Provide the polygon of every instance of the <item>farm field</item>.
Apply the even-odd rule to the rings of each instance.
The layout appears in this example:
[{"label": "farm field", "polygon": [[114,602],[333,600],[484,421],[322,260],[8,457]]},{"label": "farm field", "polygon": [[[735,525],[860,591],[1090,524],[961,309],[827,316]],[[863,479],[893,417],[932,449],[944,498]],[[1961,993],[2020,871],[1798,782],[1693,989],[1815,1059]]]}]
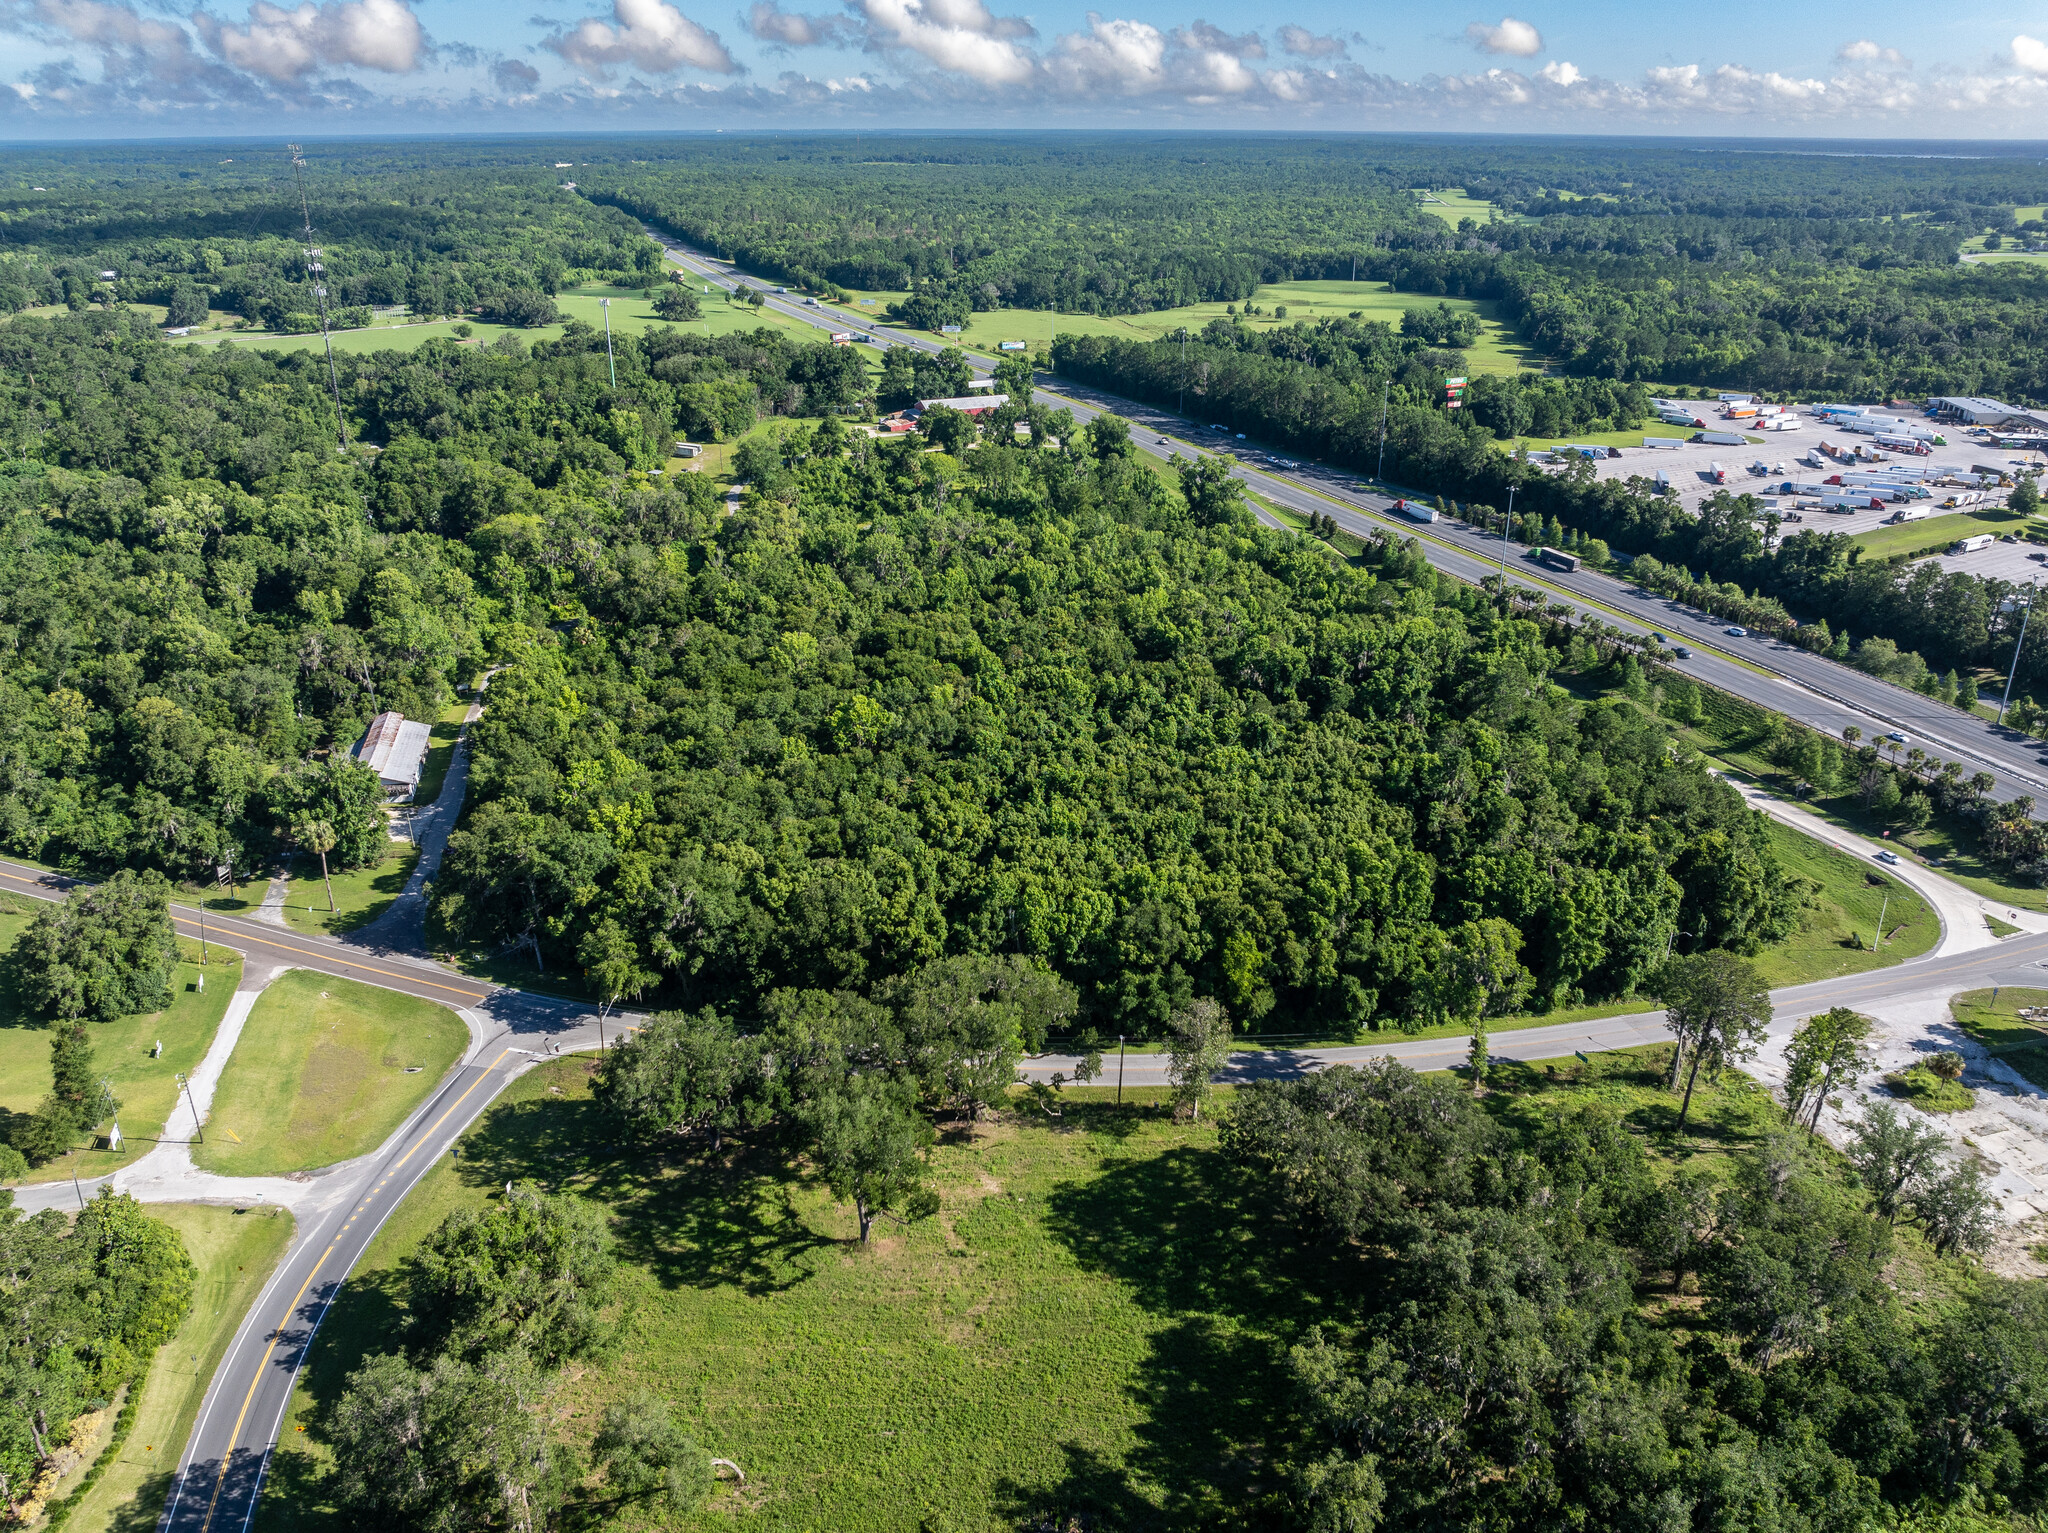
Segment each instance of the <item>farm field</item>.
[{"label": "farm field", "polygon": [[1425,210],[1455,227],[1462,219],[1469,218],[1482,225],[1499,216],[1493,204],[1468,196],[1462,187],[1439,189],[1412,188]]},{"label": "farm field", "polygon": [[383,1141],[434,1088],[467,1048],[468,1028],[452,1010],[412,997],[307,970],[292,970],[272,982],[255,1004],[217,1088],[203,1143],[192,1148],[194,1163],[226,1175],[276,1175],[328,1166],[364,1153]]}]

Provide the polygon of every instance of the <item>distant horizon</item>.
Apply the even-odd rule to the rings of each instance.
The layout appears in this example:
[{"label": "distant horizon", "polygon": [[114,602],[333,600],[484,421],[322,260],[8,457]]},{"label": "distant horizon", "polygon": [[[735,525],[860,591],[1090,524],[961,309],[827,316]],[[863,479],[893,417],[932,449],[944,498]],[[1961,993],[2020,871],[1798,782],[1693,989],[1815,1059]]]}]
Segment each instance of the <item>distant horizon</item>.
[{"label": "distant horizon", "polygon": [[[1479,130],[1229,126],[1225,125],[1016,127],[966,128],[916,124],[853,126],[840,123],[787,127],[692,127],[630,128],[598,125],[524,128],[497,131],[415,128],[352,132],[306,131],[286,127],[263,133],[247,129],[209,134],[114,134],[0,140],[0,151],[131,146],[174,147],[285,143],[286,139],[307,144],[593,140],[760,138],[819,139],[987,139],[992,141],[1050,137],[1368,139],[1517,143],[1534,141],[1625,146],[1632,144],[1689,145],[1728,151],[1903,159],[2015,159],[2030,145],[2048,164],[2048,136],[2021,138],[1907,138],[1895,136],[1667,133],[1645,131],[1603,133],[1489,129]],[[1984,153],[1955,152],[1975,148]]]},{"label": "distant horizon", "polygon": [[7,142],[183,137],[199,122],[310,134],[316,124],[367,123],[366,132],[696,130],[770,122],[780,129],[941,130],[964,118],[993,126],[1348,132],[1422,130],[1588,135],[1886,137],[1907,126],[1930,142],[2048,139],[2048,43],[1989,0],[1961,0],[1940,10],[1849,17],[1814,3],[1779,6],[1765,27],[1731,9],[1674,16],[1611,0],[1499,13],[1377,14],[1325,0],[1301,0],[1279,16],[1246,0],[1225,0],[1188,12],[1102,13],[1077,0],[1006,14],[983,0],[845,0],[814,13],[769,0],[709,8],[696,0],[548,0],[516,20],[481,0],[307,0],[290,9],[264,0],[206,0],[188,13],[153,0],[0,0],[11,76],[0,78],[0,135]]}]

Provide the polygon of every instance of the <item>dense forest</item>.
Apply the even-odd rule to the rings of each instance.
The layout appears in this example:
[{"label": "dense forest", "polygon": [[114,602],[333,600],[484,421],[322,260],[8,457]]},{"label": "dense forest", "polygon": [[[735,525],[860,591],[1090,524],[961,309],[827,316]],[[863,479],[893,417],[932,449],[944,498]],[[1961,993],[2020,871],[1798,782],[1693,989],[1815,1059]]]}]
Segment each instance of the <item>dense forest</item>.
[{"label": "dense forest", "polygon": [[[776,984],[865,987],[943,952],[1026,952],[1079,984],[1091,1016],[1145,1029],[1197,992],[1222,994],[1246,1024],[1278,1006],[1358,1024],[1436,1016],[1442,955],[1517,933],[1501,1004],[1552,1004],[1630,988],[1662,949],[1680,903],[1721,942],[1750,947],[1784,930],[1793,900],[1751,815],[1628,708],[1579,709],[1548,691],[1545,636],[1400,554],[1378,576],[1335,568],[1291,537],[1260,531],[1220,477],[1164,485],[1111,429],[1055,430],[1059,450],[993,444],[944,457],[845,436],[835,414],[779,439],[739,517],[722,522],[707,481],[635,476],[698,385],[662,373],[721,360],[651,335],[617,346],[621,386],[610,391],[600,338],[481,350],[443,343],[343,362],[353,433],[383,445],[335,454],[320,372],[306,356],[172,348],[113,313],[6,326],[7,378],[38,454],[9,468],[4,675],[9,771],[0,816],[10,850],[95,869],[138,864],[185,877],[222,856],[259,863],[312,812],[362,823],[366,800],[338,753],[380,707],[426,716],[486,659],[505,665],[476,743],[472,809],[437,884],[438,913],[454,933],[491,946],[531,939],[551,965],[620,949],[647,992],[734,1006]],[[844,357],[761,337],[755,352]]]}]

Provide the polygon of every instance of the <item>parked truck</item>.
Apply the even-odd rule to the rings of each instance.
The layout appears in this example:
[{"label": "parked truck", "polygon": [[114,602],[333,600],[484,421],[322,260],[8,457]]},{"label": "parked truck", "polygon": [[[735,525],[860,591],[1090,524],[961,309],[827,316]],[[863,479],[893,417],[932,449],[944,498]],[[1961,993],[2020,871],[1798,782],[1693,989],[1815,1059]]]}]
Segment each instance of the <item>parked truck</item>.
[{"label": "parked truck", "polygon": [[1727,483],[1727,472],[1725,466],[1719,461],[1710,462],[1708,470],[1710,481],[1717,485],[1723,485]]},{"label": "parked truck", "polygon": [[1990,546],[1996,540],[1993,534],[1986,533],[1967,536],[1949,546],[1948,553],[1954,555],[1971,553]]}]

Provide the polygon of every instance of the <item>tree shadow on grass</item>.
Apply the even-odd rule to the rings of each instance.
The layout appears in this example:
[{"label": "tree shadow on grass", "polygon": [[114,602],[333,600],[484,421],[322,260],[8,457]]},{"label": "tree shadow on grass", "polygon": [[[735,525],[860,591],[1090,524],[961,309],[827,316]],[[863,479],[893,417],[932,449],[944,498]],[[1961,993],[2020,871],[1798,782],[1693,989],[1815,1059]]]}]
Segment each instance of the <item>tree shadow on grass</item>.
[{"label": "tree shadow on grass", "polygon": [[1103,1530],[1277,1527],[1283,1492],[1274,1450],[1289,1434],[1291,1411],[1285,1352],[1314,1323],[1342,1323],[1354,1315],[1372,1277],[1358,1251],[1309,1239],[1271,1210],[1263,1180],[1241,1170],[1215,1149],[1187,1147],[1112,1166],[1091,1181],[1063,1185],[1049,1198],[1047,1226],[1086,1269],[1117,1280],[1145,1310],[1163,1319],[1131,1388],[1141,1412],[1134,1447],[1118,1464],[1082,1446],[1067,1445],[1065,1471],[1053,1485],[1010,1482],[1000,1487],[1000,1510],[1024,1527],[1079,1525]]},{"label": "tree shadow on grass", "polygon": [[621,1254],[672,1287],[706,1288],[730,1284],[753,1296],[790,1289],[813,1275],[805,1256],[840,1243],[809,1228],[793,1199],[801,1179],[774,1148],[728,1143],[717,1156],[699,1147],[673,1143],[650,1150],[620,1139],[616,1122],[595,1102],[573,1098],[500,1104],[463,1141],[458,1173],[472,1185],[486,1189],[529,1178],[544,1189],[586,1192],[612,1207]]}]

